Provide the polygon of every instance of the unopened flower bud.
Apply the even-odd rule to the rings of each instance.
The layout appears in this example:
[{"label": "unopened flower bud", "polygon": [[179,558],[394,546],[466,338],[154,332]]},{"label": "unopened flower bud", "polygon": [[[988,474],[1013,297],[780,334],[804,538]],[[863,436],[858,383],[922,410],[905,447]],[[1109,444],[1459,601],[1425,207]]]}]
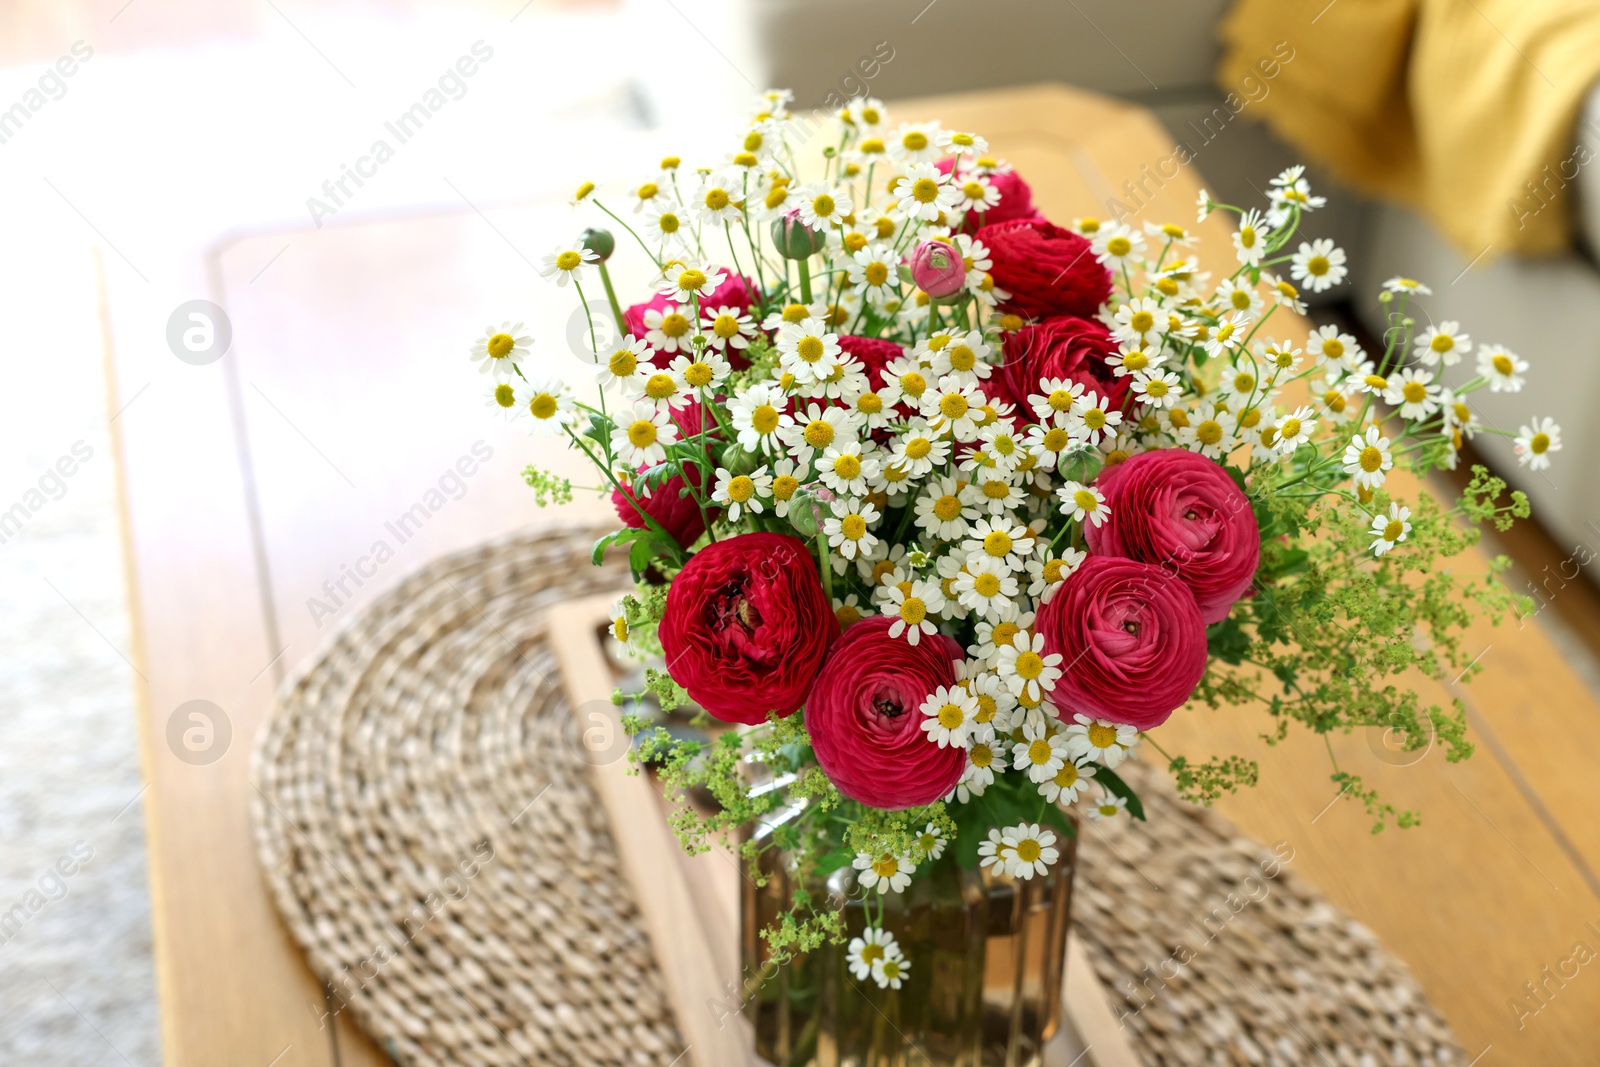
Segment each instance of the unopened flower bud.
[{"label": "unopened flower bud", "polygon": [[758,453],[748,450],[737,444],[730,444],[724,449],[720,458],[719,465],[733,476],[748,475],[762,465],[763,459]]},{"label": "unopened flower bud", "polygon": [[589,228],[584,230],[580,236],[580,243],[582,247],[595,253],[601,263],[608,260],[614,251],[615,247],[615,240],[613,236],[608,230],[601,228]]},{"label": "unopened flower bud", "polygon": [[963,259],[956,249],[946,242],[930,239],[922,242],[916,249],[911,259],[910,267],[912,279],[919,288],[935,299],[952,296],[962,291],[965,285],[966,271]]},{"label": "unopened flower bud", "polygon": [[802,537],[814,537],[831,511],[830,505],[836,498],[836,494],[819,483],[810,483],[797,490],[791,500],[788,515],[789,522]]},{"label": "unopened flower bud", "polygon": [[801,221],[799,209],[794,209],[773,221],[771,231],[774,246],[782,257],[793,260],[803,260],[820,251],[826,243],[826,236],[824,232],[812,230]]},{"label": "unopened flower bud", "polygon": [[1104,458],[1097,449],[1084,447],[1063,453],[1059,458],[1057,468],[1059,474],[1065,479],[1087,485],[1092,483],[1104,466]]}]

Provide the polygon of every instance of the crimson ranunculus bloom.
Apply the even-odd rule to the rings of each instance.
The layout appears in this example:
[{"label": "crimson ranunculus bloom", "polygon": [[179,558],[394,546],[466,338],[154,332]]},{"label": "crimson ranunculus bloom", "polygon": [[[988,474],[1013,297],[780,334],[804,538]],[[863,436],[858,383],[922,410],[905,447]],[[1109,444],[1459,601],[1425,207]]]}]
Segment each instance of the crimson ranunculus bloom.
[{"label": "crimson ranunculus bloom", "polygon": [[1207,633],[1189,586],[1160,566],[1119,557],[1090,555],[1038,611],[1034,627],[1044,638],[1044,654],[1061,654],[1063,672],[1049,696],[1064,720],[1077,712],[1147,730],[1159,725],[1187,700],[1204,673],[1207,661]]},{"label": "crimson ranunculus bloom", "polygon": [[1070,379],[1099,394],[1112,410],[1120,410],[1129,390],[1129,379],[1116,377],[1105,361],[1119,350],[1108,329],[1098,321],[1070,316],[1057,316],[1006,334],[1003,341],[1004,362],[999,374],[1013,402],[1023,412],[1029,411],[1028,396],[1039,392],[1039,381],[1046,378]]},{"label": "crimson ranunculus bloom", "polygon": [[960,646],[943,635],[924,639],[915,646],[888,634],[891,618],[877,615],[851,625],[836,642],[814,684],[806,706],[806,725],[818,763],[842,794],[871,807],[893,810],[928,804],[948,794],[960,778],[966,762],[965,750],[956,746],[940,748],[921,727],[921,705],[938,687],[955,684],[957,663],[964,657]]},{"label": "crimson ranunculus bloom", "polygon": [[1193,593],[1205,624],[1223,620],[1236,600],[1250,587],[1259,561],[1260,533],[1248,497],[1218,464],[1189,450],[1170,448],[1138,454],[1101,472],[1096,484],[1106,496],[1110,514],[1101,525],[1086,524],[1084,532],[1091,553],[1118,556],[1161,565],[1185,582]]},{"label": "crimson ranunculus bloom", "polygon": [[1000,311],[1016,313],[1026,318],[1045,318],[1058,315],[1093,316],[1111,293],[1111,275],[1097,258],[1087,239],[1042,219],[1020,219],[983,226],[974,236],[989,249],[993,263],[990,273],[998,287],[1012,293],[1008,301],[1000,305]]},{"label": "crimson ranunculus bloom", "polygon": [[803,704],[839,626],[819,579],[817,565],[804,541],[788,535],[756,531],[711,543],[693,555],[670,585],[658,631],[669,673],[706,712],[724,721],[754,725],[765,722],[770,711],[786,717]]}]

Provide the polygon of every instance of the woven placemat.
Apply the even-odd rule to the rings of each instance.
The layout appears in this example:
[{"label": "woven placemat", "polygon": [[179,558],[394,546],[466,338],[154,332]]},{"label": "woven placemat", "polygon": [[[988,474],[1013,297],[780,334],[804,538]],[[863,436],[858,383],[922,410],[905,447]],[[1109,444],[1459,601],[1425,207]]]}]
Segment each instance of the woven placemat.
[{"label": "woven placemat", "polygon": [[[262,863],[280,909],[328,990],[330,1010],[350,1013],[402,1067],[485,1067],[516,1064],[670,1064],[683,1051],[636,907],[588,775],[576,719],[567,706],[543,623],[548,606],[625,584],[624,573],[588,564],[596,530],[584,526],[510,538],[438,560],[403,582],[351,621],[283,691],[255,754],[255,815]],[[1464,1065],[1460,1049],[1401,964],[1385,953],[1368,931],[1321,900],[1274,852],[1240,837],[1222,817],[1176,800],[1159,771],[1129,766],[1149,810],[1150,823],[1086,830],[1074,907],[1075,929],[1143,1059],[1150,1064]]]}]

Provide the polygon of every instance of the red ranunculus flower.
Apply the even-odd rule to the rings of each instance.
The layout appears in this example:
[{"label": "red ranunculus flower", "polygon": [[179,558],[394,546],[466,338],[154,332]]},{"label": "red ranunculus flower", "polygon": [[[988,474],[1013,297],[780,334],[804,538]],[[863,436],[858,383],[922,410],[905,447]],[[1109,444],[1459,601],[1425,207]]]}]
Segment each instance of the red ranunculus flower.
[{"label": "red ranunculus flower", "polygon": [[887,633],[894,619],[876,615],[851,625],[837,640],[813,686],[806,707],[806,724],[819,765],[843,795],[875,808],[896,810],[930,803],[948,794],[962,775],[966,760],[965,750],[954,746],[940,749],[921,728],[921,705],[939,686],[953,685],[956,679],[956,664],[964,657],[961,647],[943,635],[924,639],[914,646]]},{"label": "red ranunculus flower", "polygon": [[1187,584],[1193,593],[1203,620],[1207,625],[1224,620],[1234,602],[1250,588],[1259,560],[1261,534],[1248,497],[1218,464],[1186,449],[1168,448],[1138,454],[1101,472],[1096,484],[1106,496],[1110,514],[1101,525],[1085,524],[1084,534],[1092,554],[1121,556],[1163,566]]},{"label": "red ranunculus flower", "polygon": [[1057,316],[1004,335],[1002,348],[1004,361],[999,374],[1013,403],[1023,412],[1031,412],[1027,396],[1039,393],[1039,382],[1047,377],[1069,379],[1100,394],[1111,410],[1120,410],[1129,391],[1129,379],[1116,377],[1105,360],[1119,351],[1108,329],[1097,321],[1070,316]]},{"label": "red ranunculus flower", "polygon": [[[692,495],[683,492],[685,483],[682,476],[675,473],[652,488],[647,496],[632,486],[622,489],[614,489],[611,495],[614,507],[623,524],[639,530],[648,526],[641,512],[653,519],[683,547],[691,546],[706,531],[704,518]],[[682,438],[688,438],[700,433],[704,415],[697,400],[691,402],[671,415]],[[698,468],[689,463],[686,467],[690,484],[699,489],[702,480]],[[707,513],[714,519],[719,513],[720,509],[710,508]]]},{"label": "red ranunculus flower", "polygon": [[717,541],[695,553],[671,583],[658,631],[669,673],[703,709],[720,720],[754,725],[765,722],[770,711],[786,717],[804,703],[839,626],[820,582],[817,565],[804,541],[787,535],[759,531]]},{"label": "red ranunculus flower", "polygon": [[1021,219],[982,226],[974,236],[989,249],[994,264],[990,272],[997,286],[1013,294],[999,309],[1029,318],[1043,318],[1059,315],[1093,316],[1111,293],[1111,275],[1098,260],[1087,239],[1042,219]]},{"label": "red ranunculus flower", "polygon": [[1078,712],[1147,730],[1159,725],[1186,701],[1204,673],[1207,660],[1206,629],[1189,587],[1160,566],[1118,557],[1090,555],[1038,611],[1034,627],[1044,638],[1044,654],[1061,654],[1063,672],[1049,696],[1064,720]]}]

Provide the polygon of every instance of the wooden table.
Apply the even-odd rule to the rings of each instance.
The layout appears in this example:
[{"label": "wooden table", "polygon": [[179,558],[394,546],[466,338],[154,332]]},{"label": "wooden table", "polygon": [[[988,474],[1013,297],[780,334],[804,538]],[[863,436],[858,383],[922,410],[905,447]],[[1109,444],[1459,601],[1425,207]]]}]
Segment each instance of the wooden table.
[{"label": "wooden table", "polygon": [[[505,427],[485,408],[463,350],[478,328],[510,316],[535,324],[541,359],[574,382],[585,377],[564,340],[572,309],[568,293],[543,283],[530,263],[572,226],[558,194],[527,205],[234,238],[206,260],[209,297],[229,310],[234,348],[210,367],[177,364],[136,293],[109,286],[105,314],[136,638],[156,955],[167,1061],[175,1067],[362,1067],[386,1061],[343,1017],[328,1019],[322,991],[276,917],[257,867],[249,819],[248,751],[278,682],[344,618],[431,556],[551,517],[536,510],[517,473],[529,462],[583,476],[563,451]],[[1221,807],[1259,841],[1292,845],[1295,867],[1405,958],[1483,1067],[1593,1063],[1600,1024],[1600,968],[1566,963],[1578,942],[1600,950],[1600,822],[1589,816],[1600,758],[1600,710],[1533,624],[1482,632],[1484,672],[1466,697],[1481,751],[1467,763],[1448,767],[1435,751],[1410,767],[1384,762],[1362,734],[1333,740],[1340,763],[1426,815],[1422,829],[1371,836],[1361,811],[1336,799],[1322,741],[1298,734],[1270,751],[1255,738],[1264,721],[1256,712],[1187,712],[1161,731],[1165,746],[1197,757],[1238,750],[1262,759],[1262,785]],[[1127,181],[1144,182],[1137,220],[1192,222],[1198,175],[1168,166],[1173,142],[1146,111],[1061,88],[1043,87],[908,103],[896,110],[980,132],[1032,182],[1038,204],[1054,219],[1101,213]],[[232,728],[229,746],[208,763],[167,739],[176,708],[196,698],[216,703]],[[1199,227],[1206,255],[1226,254],[1230,240],[1216,218]],[[1511,1006],[1528,981],[1549,988],[1520,1020]],[[421,503],[421,517],[402,539],[391,526]],[[661,147],[640,143],[639,170],[648,167]],[[381,540],[394,557],[373,564]]]}]

